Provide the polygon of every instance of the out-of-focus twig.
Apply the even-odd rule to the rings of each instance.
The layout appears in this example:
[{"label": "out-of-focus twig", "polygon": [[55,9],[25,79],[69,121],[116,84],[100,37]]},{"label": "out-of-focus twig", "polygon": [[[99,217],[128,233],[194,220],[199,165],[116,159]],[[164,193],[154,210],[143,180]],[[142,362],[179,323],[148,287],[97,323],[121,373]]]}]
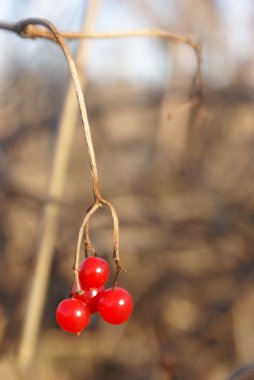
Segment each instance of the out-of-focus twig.
[{"label": "out-of-focus twig", "polygon": [[233,374],[229,376],[226,380],[244,380],[246,376],[250,375],[251,373],[254,374],[254,362],[251,362],[237,369]]},{"label": "out-of-focus twig", "polygon": [[191,99],[182,104],[172,111],[169,112],[167,116],[168,121],[169,120],[173,118],[181,115],[185,112],[189,111],[192,107],[197,105],[199,103],[199,99],[196,97],[195,97]]}]

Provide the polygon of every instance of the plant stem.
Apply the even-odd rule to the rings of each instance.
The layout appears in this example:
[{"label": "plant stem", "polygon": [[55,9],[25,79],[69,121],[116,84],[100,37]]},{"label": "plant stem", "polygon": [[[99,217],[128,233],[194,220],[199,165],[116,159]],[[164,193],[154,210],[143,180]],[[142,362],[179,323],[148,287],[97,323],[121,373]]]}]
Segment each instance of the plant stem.
[{"label": "plant stem", "polygon": [[[46,204],[43,214],[40,238],[37,251],[37,257],[35,269],[30,287],[30,292],[21,337],[18,354],[18,362],[20,369],[27,371],[31,368],[37,341],[45,300],[56,237],[60,204],[59,202],[50,202]],[[76,117],[78,110],[75,92],[72,83],[69,87],[59,126],[55,147],[55,151],[52,166],[52,170],[48,192],[48,199],[53,199],[60,200],[62,196],[67,170],[68,162],[71,150],[72,137],[74,132]],[[79,52],[77,58],[82,65],[85,58],[85,54],[79,55]],[[22,33],[21,23],[18,23],[17,33]],[[97,0],[92,0],[89,7],[94,7]],[[4,29],[12,30],[9,25]],[[87,28],[87,23],[85,20],[85,28]],[[23,29],[26,22],[23,22]]]}]

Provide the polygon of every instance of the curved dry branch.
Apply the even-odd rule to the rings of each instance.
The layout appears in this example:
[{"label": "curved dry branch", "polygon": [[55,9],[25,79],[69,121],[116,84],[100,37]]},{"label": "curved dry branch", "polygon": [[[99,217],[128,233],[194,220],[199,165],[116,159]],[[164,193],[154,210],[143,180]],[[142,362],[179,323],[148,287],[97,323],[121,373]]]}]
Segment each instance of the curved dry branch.
[{"label": "curved dry branch", "polygon": [[100,206],[107,205],[111,210],[114,228],[114,251],[113,256],[116,266],[116,278],[118,273],[124,271],[120,263],[119,248],[119,228],[117,215],[114,208],[111,203],[102,198],[99,191],[99,181],[95,155],[87,113],[83,94],[76,67],[69,50],[63,38],[53,24],[47,20],[34,18],[30,18],[19,23],[17,29],[20,35],[24,36],[26,33],[27,27],[31,25],[40,25],[48,29],[54,39],[60,46],[67,60],[77,96],[80,108],[87,144],[90,163],[91,173],[93,184],[94,200],[94,204],[85,215],[84,219],[79,232],[78,238],[76,256],[75,254],[74,272],[75,280],[78,292],[82,292],[79,281],[79,276],[78,276],[80,252],[83,235],[85,226],[87,225],[90,217]]},{"label": "curved dry branch", "polygon": [[[194,85],[196,95],[202,97],[202,85],[201,62],[201,47],[197,40],[184,35],[173,33],[160,29],[140,29],[136,30],[130,30],[119,32],[91,32],[87,33],[73,32],[57,32],[61,37],[67,39],[80,39],[84,38],[91,39],[114,39],[134,37],[157,38],[167,41],[185,44],[193,48],[196,59],[196,70],[193,82],[193,87]],[[45,38],[54,40],[54,36],[47,30],[43,30],[32,23],[28,24],[25,19],[26,25],[25,29],[23,26],[24,20],[17,23],[12,23],[0,22],[0,29],[2,29],[14,32],[25,38]]]},{"label": "curved dry branch", "polygon": [[85,133],[87,144],[90,163],[91,172],[93,184],[94,195],[96,200],[99,195],[99,186],[98,173],[93,145],[88,117],[83,94],[79,79],[77,70],[73,59],[72,58],[70,51],[63,38],[56,28],[50,21],[42,19],[32,18],[23,21],[19,23],[20,30],[20,34],[24,36],[27,26],[32,24],[39,25],[46,27],[51,33],[55,40],[61,48],[65,56],[68,63],[73,82],[76,92],[80,108],[81,115]]},{"label": "curved dry branch", "polygon": [[99,187],[98,173],[93,145],[85,103],[76,67],[69,50],[64,39],[79,39],[83,38],[100,39],[138,37],[158,38],[179,43],[183,43],[191,47],[194,51],[196,59],[196,69],[193,81],[194,94],[200,103],[202,96],[201,58],[201,48],[197,41],[191,38],[178,34],[171,33],[167,31],[159,29],[148,29],[132,30],[120,32],[94,33],[64,32],[60,32],[50,21],[37,18],[31,18],[15,23],[0,22],[0,29],[15,32],[20,36],[26,38],[46,38],[54,41],[58,43],[66,57],[76,92],[80,108],[87,144],[93,185],[94,197],[94,204],[87,212],[80,228],[75,259],[74,269],[75,281],[79,292],[81,291],[78,277],[78,273],[80,252],[84,231],[85,229],[85,253],[89,250],[95,254],[95,252],[88,234],[88,225],[89,219],[98,208],[104,205],[109,207],[112,215],[114,230],[114,240],[113,244],[114,248],[113,256],[116,266],[116,273],[114,285],[116,285],[118,274],[125,271],[121,265],[119,251],[119,226],[117,214],[112,204],[101,197]]}]

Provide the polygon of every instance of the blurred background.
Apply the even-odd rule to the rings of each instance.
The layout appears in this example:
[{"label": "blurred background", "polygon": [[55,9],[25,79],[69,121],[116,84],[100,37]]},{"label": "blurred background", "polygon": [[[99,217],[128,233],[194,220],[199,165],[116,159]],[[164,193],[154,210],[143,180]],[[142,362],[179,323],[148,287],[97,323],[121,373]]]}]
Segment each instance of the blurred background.
[{"label": "blurred background", "polygon": [[[0,31],[0,252],[1,256],[0,275],[0,379],[73,380],[131,379],[136,380],[225,380],[238,368],[253,360],[254,342],[254,163],[254,109],[253,105],[254,63],[253,37],[254,29],[254,4],[252,0],[141,0],[100,0],[90,28],[97,31],[119,31],[144,28],[158,28],[197,39],[202,47],[203,97],[192,86],[196,68],[195,54],[188,45],[146,38],[91,40],[86,48],[83,64],[79,65],[97,159],[102,193],[116,208],[120,223],[120,249],[122,261],[128,272],[120,277],[120,285],[129,290],[135,301],[134,313],[129,322],[121,326],[107,325],[95,314],[88,329],[78,338],[60,330],[55,321],[55,310],[59,302],[68,296],[73,279],[72,269],[78,231],[86,210],[93,202],[91,177],[84,133],[79,114],[70,116],[66,123],[75,124],[67,161],[66,177],[61,197],[53,201],[58,206],[58,215],[53,221],[53,229],[57,226],[51,258],[47,261],[45,275],[46,297],[44,306],[43,292],[37,296],[42,305],[41,320],[38,338],[32,339],[29,371],[24,374],[19,370],[20,347],[24,342],[24,322],[33,312],[27,304],[34,285],[34,275],[45,225],[45,210],[49,206],[48,192],[56,148],[57,134],[65,112],[70,76],[61,49],[50,41],[38,39],[23,39],[10,32]],[[0,20],[14,22],[32,16],[50,19],[60,30],[82,31],[89,1],[10,0],[0,2]],[[91,223],[91,236],[98,254],[110,261],[113,273],[112,246],[112,223],[109,212],[103,209],[97,212]],[[79,43],[72,40],[68,45],[75,56]],[[254,372],[250,373],[244,379],[254,379]]]}]

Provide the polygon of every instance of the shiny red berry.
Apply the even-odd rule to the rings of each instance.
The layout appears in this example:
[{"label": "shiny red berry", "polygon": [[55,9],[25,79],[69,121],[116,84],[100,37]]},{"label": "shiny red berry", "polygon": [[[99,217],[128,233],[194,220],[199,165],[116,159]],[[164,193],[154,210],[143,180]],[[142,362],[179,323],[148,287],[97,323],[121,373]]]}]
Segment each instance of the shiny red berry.
[{"label": "shiny red berry", "polygon": [[89,309],[91,313],[95,313],[98,312],[98,306],[101,295],[104,293],[105,289],[106,288],[102,287],[100,288],[95,288],[90,290],[90,291],[92,295],[90,300],[87,305],[88,305]]},{"label": "shiny red berry", "polygon": [[100,298],[102,294],[105,290],[104,286],[103,286],[99,288],[93,288],[89,290],[85,290],[83,294],[79,294],[76,289],[75,285],[74,284],[72,291],[72,297],[80,300],[87,305],[90,311],[90,313],[96,313],[98,310],[98,303]]},{"label": "shiny red berry", "polygon": [[104,285],[108,279],[110,271],[109,265],[108,264],[104,259],[97,257],[87,257],[81,264],[79,272],[79,279],[81,287],[84,290],[92,288],[98,288]]},{"label": "shiny red berry", "polygon": [[102,294],[99,301],[98,310],[102,318],[107,322],[113,324],[119,324],[123,323],[128,320],[132,312],[133,306],[133,302],[131,297],[129,293],[125,289],[121,288],[109,288]]},{"label": "shiny red berry", "polygon": [[84,303],[77,299],[70,298],[62,301],[59,304],[56,311],[56,319],[60,327],[64,330],[68,332],[75,333],[80,333],[88,324],[90,320],[90,312],[88,307]]}]

